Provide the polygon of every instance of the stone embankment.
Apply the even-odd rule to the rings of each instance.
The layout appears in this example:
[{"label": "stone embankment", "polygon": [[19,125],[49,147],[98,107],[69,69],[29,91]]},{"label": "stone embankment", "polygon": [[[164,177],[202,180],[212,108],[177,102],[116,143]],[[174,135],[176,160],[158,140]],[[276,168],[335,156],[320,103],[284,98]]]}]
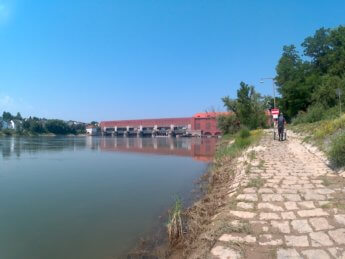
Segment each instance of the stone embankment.
[{"label": "stone embankment", "polygon": [[[331,170],[321,158],[308,150],[298,136],[291,134],[287,141],[281,142],[273,140],[271,133],[267,131],[257,146],[248,150],[243,156],[238,159],[234,174],[234,181],[232,181],[226,201],[226,206],[222,207],[212,219],[210,226],[225,226],[218,229],[207,251],[195,250],[189,254],[189,258],[256,258],[280,258],[306,258],[314,259],[345,258],[345,179]],[[208,237],[206,232],[204,239]]]}]

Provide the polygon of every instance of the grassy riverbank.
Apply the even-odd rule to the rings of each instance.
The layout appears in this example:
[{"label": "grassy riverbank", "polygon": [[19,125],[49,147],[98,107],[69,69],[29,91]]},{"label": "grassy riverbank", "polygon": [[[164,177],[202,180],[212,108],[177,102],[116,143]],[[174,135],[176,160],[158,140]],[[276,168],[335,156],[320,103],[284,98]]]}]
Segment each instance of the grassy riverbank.
[{"label": "grassy riverbank", "polygon": [[[235,134],[223,136],[218,142],[216,153],[210,166],[208,171],[204,174],[200,180],[200,187],[202,190],[201,198],[195,202],[188,208],[183,208],[181,199],[177,198],[163,221],[163,228],[158,228],[157,233],[153,233],[151,238],[143,241],[130,253],[129,258],[142,258],[143,256],[161,258],[187,258],[191,251],[197,250],[205,247],[205,241],[209,245],[211,241],[204,238],[205,233],[212,233],[211,236],[220,231],[221,225],[213,226],[211,223],[213,217],[223,209],[230,185],[234,179],[235,175],[236,160],[243,154],[245,150],[254,145],[260,140],[263,134],[263,130],[256,130],[250,131],[246,130],[242,130]],[[256,155],[251,151],[249,157],[253,158]]]},{"label": "grassy riverbank", "polygon": [[[205,193],[201,199],[195,203],[189,208],[181,212],[183,225],[183,234],[174,238],[174,246],[171,250],[170,258],[187,258],[191,252],[199,249],[203,249],[210,246],[213,237],[218,236],[218,232],[222,230],[222,224],[218,225],[212,224],[212,220],[218,212],[224,208],[226,199],[228,195],[230,185],[234,179],[236,168],[236,160],[243,154],[245,150],[259,142],[263,134],[263,130],[256,130],[250,131],[246,130],[242,130],[234,135],[226,135],[219,141],[216,153],[212,164],[209,171],[204,175],[204,179],[207,183]],[[255,157],[255,152],[251,152],[247,155],[251,158]],[[176,242],[176,238],[179,238],[179,242]]]},{"label": "grassy riverbank", "polygon": [[345,166],[345,114],[337,118],[333,119],[329,119],[321,120],[316,122],[308,123],[299,123],[291,126],[290,128],[297,133],[301,133],[306,136],[303,140],[316,146],[325,153],[332,164],[336,168]]}]

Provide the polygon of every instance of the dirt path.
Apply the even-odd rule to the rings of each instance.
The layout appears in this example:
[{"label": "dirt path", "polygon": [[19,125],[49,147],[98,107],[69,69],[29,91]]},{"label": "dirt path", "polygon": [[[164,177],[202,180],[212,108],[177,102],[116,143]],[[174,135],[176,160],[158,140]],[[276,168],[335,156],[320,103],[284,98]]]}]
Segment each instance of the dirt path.
[{"label": "dirt path", "polygon": [[265,133],[255,154],[251,154],[250,165],[243,176],[242,181],[247,185],[237,187],[235,192],[229,192],[229,207],[226,211],[226,220],[234,227],[226,230],[219,236],[206,257],[211,258],[299,258],[311,258],[315,259],[332,258],[345,258],[345,189],[344,178],[335,174],[326,166],[322,160],[307,150],[296,137],[291,137],[285,142],[273,141],[271,133]]}]

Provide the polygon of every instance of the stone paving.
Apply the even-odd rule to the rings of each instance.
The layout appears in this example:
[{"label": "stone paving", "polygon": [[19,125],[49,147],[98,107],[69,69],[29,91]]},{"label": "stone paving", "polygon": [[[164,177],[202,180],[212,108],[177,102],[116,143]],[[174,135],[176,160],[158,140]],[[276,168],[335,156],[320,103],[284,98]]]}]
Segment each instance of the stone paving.
[{"label": "stone paving", "polygon": [[[246,157],[240,158],[238,162],[241,166],[239,172],[229,190],[232,205],[228,212],[230,223],[235,226],[243,226],[246,231],[236,231],[226,230],[219,237],[210,252],[208,258],[276,258],[280,259],[303,258],[312,259],[345,258],[345,191],[344,178],[337,175],[319,158],[308,151],[297,137],[292,137],[284,142],[274,141],[271,134],[266,133],[257,147],[248,152]],[[254,152],[254,158],[249,159],[249,152]]]}]

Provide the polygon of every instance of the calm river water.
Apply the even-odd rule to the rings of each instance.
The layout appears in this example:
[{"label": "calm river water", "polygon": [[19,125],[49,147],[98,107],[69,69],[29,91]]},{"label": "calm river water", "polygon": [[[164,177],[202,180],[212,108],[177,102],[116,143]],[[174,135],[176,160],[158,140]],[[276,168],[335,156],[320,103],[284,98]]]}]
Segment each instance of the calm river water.
[{"label": "calm river water", "polygon": [[118,138],[84,137],[37,137],[33,138],[0,138],[0,258],[9,259],[70,259],[92,259],[117,258],[135,245],[139,238],[148,234],[160,216],[172,203],[176,194],[185,199],[190,199],[195,180],[207,169],[207,163],[213,154],[215,147],[215,139],[167,138]]}]

